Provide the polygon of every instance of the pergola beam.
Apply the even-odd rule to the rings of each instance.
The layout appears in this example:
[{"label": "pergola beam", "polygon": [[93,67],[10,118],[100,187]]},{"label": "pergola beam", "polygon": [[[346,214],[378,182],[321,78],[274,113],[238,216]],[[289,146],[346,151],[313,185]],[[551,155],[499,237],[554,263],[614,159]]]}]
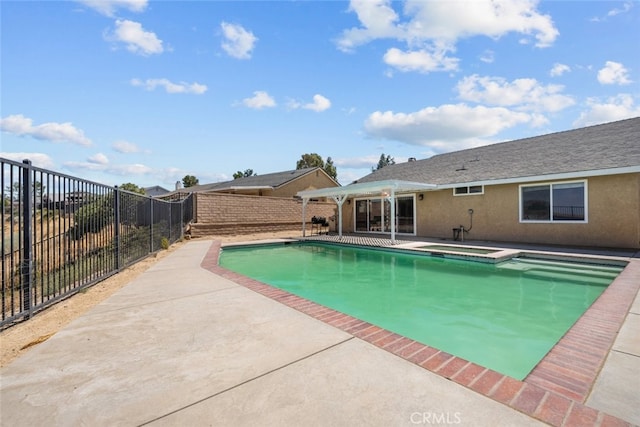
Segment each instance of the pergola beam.
[{"label": "pergola beam", "polygon": [[321,189],[300,191],[296,195],[303,199],[303,236],[305,236],[305,226],[306,206],[309,200],[313,198],[330,198],[334,200],[338,207],[338,228],[339,237],[342,238],[342,208],[344,201],[351,197],[374,196],[382,196],[390,200],[391,206],[391,237],[392,243],[395,243],[395,198],[397,193],[401,193],[425,191],[435,190],[439,187],[434,184],[430,184],[407,181],[392,180],[352,184],[342,187],[325,188]]}]

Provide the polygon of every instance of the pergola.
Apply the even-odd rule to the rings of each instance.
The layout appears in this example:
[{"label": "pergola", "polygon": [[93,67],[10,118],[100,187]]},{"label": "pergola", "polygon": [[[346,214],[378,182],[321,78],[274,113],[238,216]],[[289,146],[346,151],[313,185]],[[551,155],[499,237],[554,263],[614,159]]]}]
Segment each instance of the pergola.
[{"label": "pergola", "polygon": [[[381,196],[390,202],[391,214],[391,218],[395,218],[395,198],[397,193],[403,193],[434,190],[437,189],[437,185],[406,181],[394,180],[381,181],[351,184],[343,187],[337,187],[312,190],[298,191],[297,196],[303,199],[302,222],[302,226],[303,236],[305,236],[306,228],[305,218],[306,216],[306,205],[310,199],[323,197],[333,199],[336,203],[338,207],[338,232],[340,239],[342,236],[342,206],[345,200],[351,197],[368,196]],[[391,220],[391,241],[395,244],[395,220]]]}]

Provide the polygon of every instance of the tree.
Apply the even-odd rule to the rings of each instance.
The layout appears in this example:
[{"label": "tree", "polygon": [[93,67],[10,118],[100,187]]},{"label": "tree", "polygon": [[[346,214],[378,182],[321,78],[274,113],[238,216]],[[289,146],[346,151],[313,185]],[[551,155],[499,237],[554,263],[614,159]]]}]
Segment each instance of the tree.
[{"label": "tree", "polygon": [[296,169],[302,169],[316,167],[322,168],[327,174],[335,180],[337,180],[337,171],[330,156],[328,157],[326,165],[321,156],[316,153],[311,153],[309,154],[303,154],[300,160],[298,160],[296,165]]},{"label": "tree", "polygon": [[386,155],[382,153],[376,167],[372,167],[372,171],[378,170],[381,169],[386,166],[395,164],[395,160],[390,155]]},{"label": "tree", "polygon": [[144,195],[145,194],[145,190],[135,184],[131,183],[125,183],[121,185],[120,184],[119,189],[123,190]]},{"label": "tree", "polygon": [[335,180],[337,181],[337,172],[336,168],[333,163],[332,157],[328,157],[325,165],[323,169],[330,176]]},{"label": "tree", "polygon": [[324,168],[325,164],[321,156],[316,153],[312,153],[308,154],[303,154],[296,164],[296,169],[302,169],[316,167]]},{"label": "tree", "polygon": [[[13,182],[12,184],[5,187],[5,194],[12,194],[14,199],[19,199],[22,195],[22,188],[19,182]],[[44,195],[46,188],[41,182],[37,180],[32,183],[33,189],[37,197],[41,197]]]},{"label": "tree", "polygon": [[244,172],[238,171],[237,172],[233,174],[234,179],[242,178],[244,177],[257,176],[256,172],[255,174],[253,170],[254,169],[246,169]]},{"label": "tree", "polygon": [[185,188],[193,186],[198,185],[199,181],[195,176],[191,175],[187,175],[182,179],[183,187]]}]

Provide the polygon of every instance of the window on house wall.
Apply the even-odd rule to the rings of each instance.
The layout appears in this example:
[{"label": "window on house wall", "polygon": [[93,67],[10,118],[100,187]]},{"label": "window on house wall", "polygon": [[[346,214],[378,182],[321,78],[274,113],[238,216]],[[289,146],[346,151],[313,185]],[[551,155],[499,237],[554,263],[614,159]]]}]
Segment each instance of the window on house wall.
[{"label": "window on house wall", "polygon": [[458,196],[459,195],[480,195],[484,193],[484,189],[482,185],[478,185],[476,186],[466,186],[458,187],[454,188],[454,195]]},{"label": "window on house wall", "polygon": [[520,197],[521,221],[525,222],[529,221],[536,222],[564,222],[569,221],[586,222],[587,218],[586,211],[587,201],[586,194],[586,181],[580,181],[578,182],[565,182],[545,184],[520,186]]}]

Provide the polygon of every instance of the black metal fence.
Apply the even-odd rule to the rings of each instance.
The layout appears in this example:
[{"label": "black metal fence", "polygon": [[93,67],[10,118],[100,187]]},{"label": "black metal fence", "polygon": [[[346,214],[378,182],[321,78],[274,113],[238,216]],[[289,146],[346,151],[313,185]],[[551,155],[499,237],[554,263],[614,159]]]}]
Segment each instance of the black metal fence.
[{"label": "black metal fence", "polygon": [[40,310],[112,275],[120,270],[181,239],[186,225],[193,220],[193,197],[187,194],[183,200],[166,201],[35,167],[27,160],[21,163],[0,158],[1,165],[2,219],[2,316],[0,320],[0,329],[4,329],[17,321],[27,319]]}]

